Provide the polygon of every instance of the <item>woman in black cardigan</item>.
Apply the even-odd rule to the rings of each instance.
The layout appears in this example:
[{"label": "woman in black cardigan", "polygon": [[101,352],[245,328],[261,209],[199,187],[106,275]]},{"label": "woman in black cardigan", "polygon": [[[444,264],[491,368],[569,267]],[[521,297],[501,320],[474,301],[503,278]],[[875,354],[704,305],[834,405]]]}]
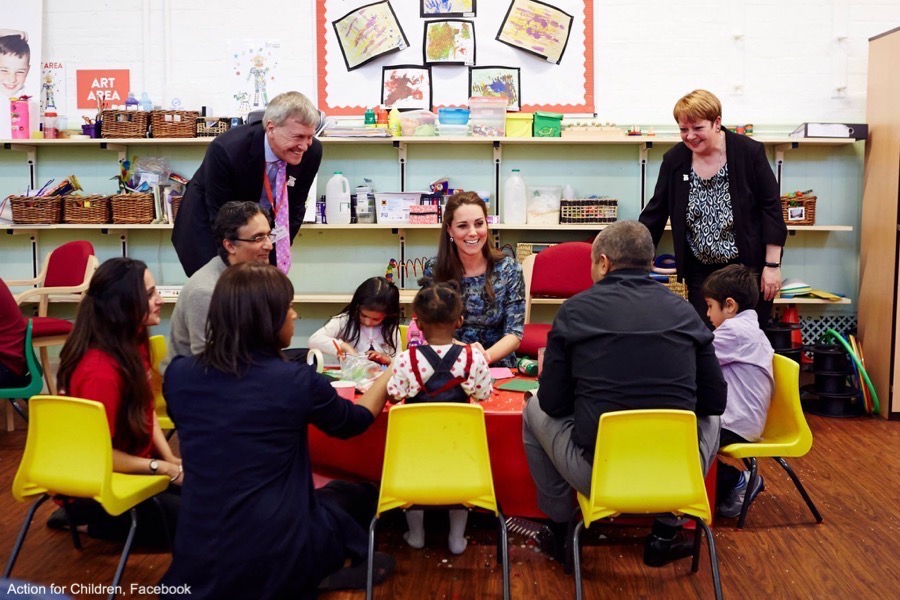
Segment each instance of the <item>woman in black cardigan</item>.
[{"label": "woman in black cardigan", "polygon": [[756,307],[761,327],[769,320],[774,299],[781,287],[781,258],[787,233],[783,217],[778,185],[767,159],[764,146],[750,138],[730,133],[721,126],[721,103],[711,92],[697,89],[677,101],[673,112],[683,140],[664,155],[653,197],[638,218],[650,231],[657,246],[670,217],[678,277],[687,281],[690,302],[708,325],[707,308],[701,287],[707,275],[729,264],[742,264],[756,271],[760,278],[760,300]]}]

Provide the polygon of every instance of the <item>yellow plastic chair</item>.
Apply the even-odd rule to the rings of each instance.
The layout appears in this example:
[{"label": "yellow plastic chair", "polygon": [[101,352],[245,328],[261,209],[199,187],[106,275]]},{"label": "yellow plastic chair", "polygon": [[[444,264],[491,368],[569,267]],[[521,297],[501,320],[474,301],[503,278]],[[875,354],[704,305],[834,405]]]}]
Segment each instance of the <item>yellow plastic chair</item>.
[{"label": "yellow plastic chair", "polygon": [[[41,392],[43,388],[43,370],[35,355],[32,343],[32,320],[29,319],[26,330],[24,345],[24,353],[29,381],[26,385],[15,388],[0,388],[0,398],[6,398],[18,414],[27,422],[28,418],[23,409],[17,404],[16,400],[21,399],[27,402],[32,396]],[[13,423],[8,421],[8,430],[13,430]]]},{"label": "yellow plastic chair", "polygon": [[[784,468],[814,516],[817,523],[822,523],[824,519],[816,507],[799,479],[784,457],[802,457],[811,449],[813,437],[802,410],[799,392],[799,366],[795,361],[776,354],[773,358],[773,368],[775,385],[764,430],[760,441],[755,443],[739,443],[720,448],[719,453],[732,458],[741,459],[750,471],[750,478],[746,489],[752,489],[758,477],[757,457],[771,457]],[[737,527],[743,528],[749,508],[749,494],[745,494],[744,503],[742,507]]]},{"label": "yellow plastic chair", "polygon": [[699,455],[696,415],[689,411],[661,409],[622,411],[603,414],[600,419],[592,473],[591,496],[576,495],[580,509],[572,541],[577,600],[582,600],[580,533],[597,520],[622,515],[673,515],[692,519],[697,525],[694,536],[694,552],[691,571],[698,572],[702,529],[707,539],[716,598],[721,599],[722,593],[714,540],[708,526],[712,521]]},{"label": "yellow plastic chair", "polygon": [[166,402],[162,392],[162,376],[159,369],[161,361],[164,359],[167,353],[167,344],[164,336],[159,335],[149,337],[150,345],[151,371],[151,387],[153,391],[156,415],[161,429],[168,431],[167,438],[171,438],[174,433],[175,427],[174,423],[168,415]]},{"label": "yellow plastic chair", "polygon": [[[120,581],[131,548],[137,525],[137,505],[167,489],[170,482],[167,476],[121,474],[112,471],[112,443],[105,410],[101,403],[77,398],[37,395],[29,402],[30,416],[26,447],[12,486],[12,496],[21,503],[34,496],[39,496],[28,512],[3,576],[9,578],[37,508],[52,496],[95,499],[112,517],[130,511],[131,525],[111,587],[113,591]],[[75,548],[81,548],[77,530],[69,526]],[[114,598],[114,590],[109,597]]]},{"label": "yellow plastic chair", "polygon": [[408,331],[409,325],[401,324],[399,327],[400,347],[397,352],[403,351],[407,349],[408,337]]},{"label": "yellow plastic chair", "polygon": [[507,528],[495,496],[483,409],[480,405],[457,403],[421,403],[396,406],[389,410],[383,470],[378,505],[369,529],[369,552],[366,600],[372,599],[376,523],[381,514],[392,509],[428,506],[462,505],[485,510],[497,515],[499,526],[497,557],[503,568],[503,599],[509,599],[509,570]]}]

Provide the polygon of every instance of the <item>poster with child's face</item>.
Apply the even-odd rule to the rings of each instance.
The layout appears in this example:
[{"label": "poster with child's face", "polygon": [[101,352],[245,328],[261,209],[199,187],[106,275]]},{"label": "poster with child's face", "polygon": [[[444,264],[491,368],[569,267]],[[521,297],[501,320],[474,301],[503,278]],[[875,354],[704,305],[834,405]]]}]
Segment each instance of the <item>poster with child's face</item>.
[{"label": "poster with child's face", "polygon": [[[41,94],[41,71],[42,23],[43,1],[21,2],[13,0],[0,0],[0,139],[8,139],[12,137],[13,116],[19,136],[30,137],[30,132],[38,129],[39,114],[37,109]],[[17,107],[17,112],[12,113],[10,98],[21,98],[28,95],[29,112]],[[25,106],[17,103],[18,107]]]}]

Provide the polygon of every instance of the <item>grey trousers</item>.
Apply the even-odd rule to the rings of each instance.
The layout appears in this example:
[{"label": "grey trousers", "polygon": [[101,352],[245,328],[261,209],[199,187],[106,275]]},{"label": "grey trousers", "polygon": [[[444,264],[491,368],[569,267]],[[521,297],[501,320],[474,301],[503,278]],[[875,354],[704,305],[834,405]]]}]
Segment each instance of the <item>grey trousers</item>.
[{"label": "grey trousers", "polygon": [[[583,456],[580,448],[573,441],[574,418],[570,416],[562,418],[549,417],[540,407],[537,396],[533,396],[527,403],[523,412],[523,441],[530,472],[537,488],[537,506],[552,520],[560,523],[568,521],[572,516],[575,505],[572,490],[576,490],[586,496],[590,496],[592,466]],[[719,446],[720,416],[716,416],[698,417],[698,436],[701,465],[705,474],[713,461]]]}]

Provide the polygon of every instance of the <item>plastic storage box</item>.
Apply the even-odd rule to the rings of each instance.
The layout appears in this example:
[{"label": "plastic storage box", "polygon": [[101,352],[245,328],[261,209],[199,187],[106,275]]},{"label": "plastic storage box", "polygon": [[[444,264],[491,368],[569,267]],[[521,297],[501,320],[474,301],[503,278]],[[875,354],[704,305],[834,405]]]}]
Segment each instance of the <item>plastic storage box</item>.
[{"label": "plastic storage box", "polygon": [[436,115],[430,111],[424,110],[415,110],[400,113],[399,118],[402,136],[435,136],[435,129]]},{"label": "plastic storage box", "polygon": [[470,132],[469,125],[465,124],[452,124],[450,125],[439,123],[436,128],[437,136],[469,136]]},{"label": "plastic storage box", "polygon": [[476,97],[469,98],[470,114],[469,119],[472,135],[479,136],[496,136],[501,137],[505,135],[507,98],[503,97]]},{"label": "plastic storage box", "polygon": [[527,225],[554,225],[560,223],[560,208],[562,187],[557,185],[526,186],[526,199]]},{"label": "plastic storage box", "polygon": [[465,125],[469,122],[470,112],[467,108],[440,108],[438,111],[438,121],[440,125]]},{"label": "plastic storage box", "polygon": [[532,137],[533,123],[534,113],[511,112],[506,114],[506,137]]},{"label": "plastic storage box", "polygon": [[539,111],[534,113],[534,137],[561,137],[561,128],[562,114],[558,113],[541,112]]}]

